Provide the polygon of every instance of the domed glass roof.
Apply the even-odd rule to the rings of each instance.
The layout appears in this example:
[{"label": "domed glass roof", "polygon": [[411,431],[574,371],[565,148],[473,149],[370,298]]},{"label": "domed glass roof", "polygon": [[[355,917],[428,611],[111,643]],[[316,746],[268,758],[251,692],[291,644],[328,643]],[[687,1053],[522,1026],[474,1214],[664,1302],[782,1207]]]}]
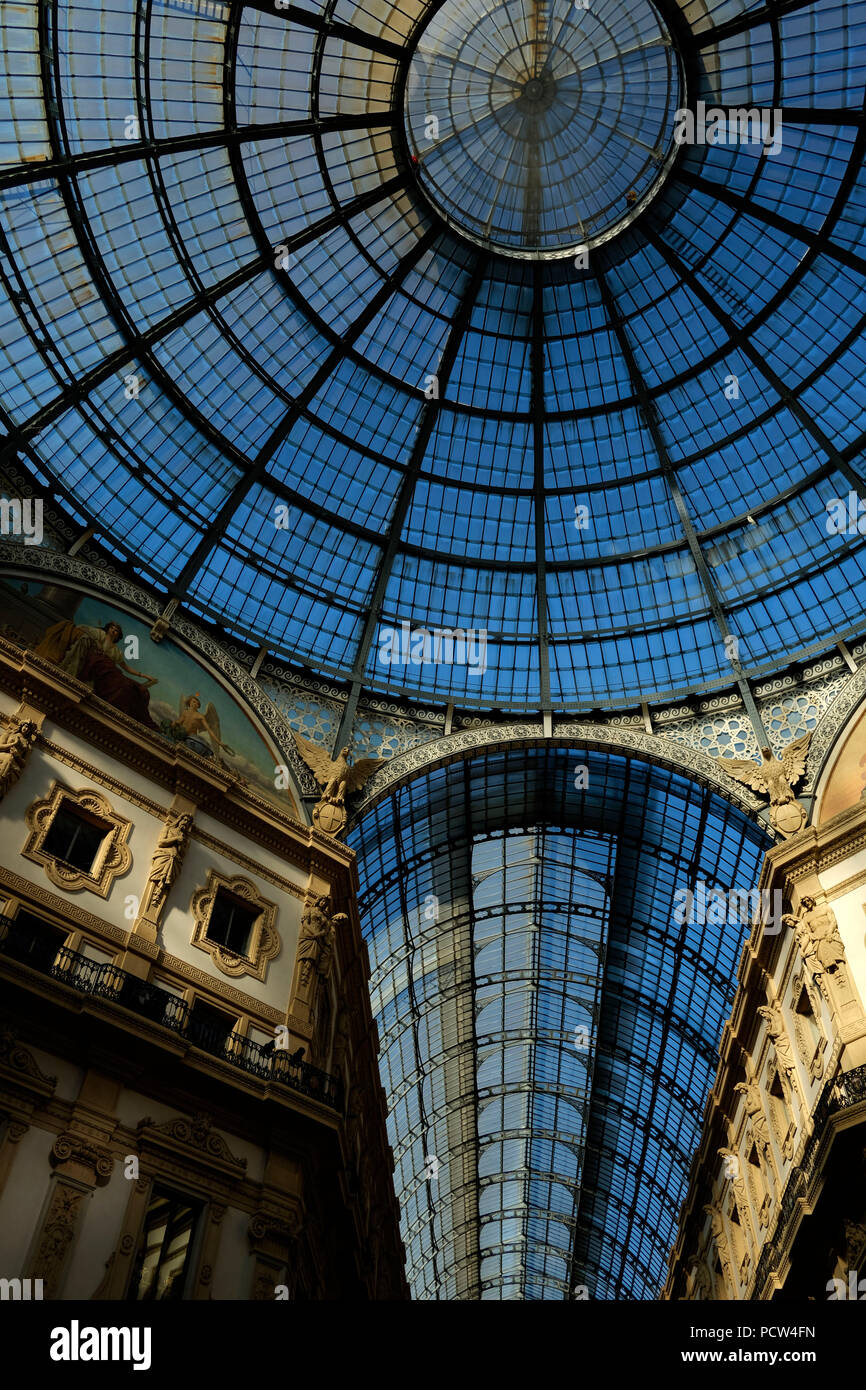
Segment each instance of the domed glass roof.
[{"label": "domed glass roof", "polygon": [[[864,253],[863,60],[850,9],[834,0],[787,4],[596,0],[566,16],[560,0],[532,12],[552,67],[526,76],[527,2],[279,0],[279,5],[193,0],[45,0],[2,9],[3,97],[11,103],[0,170],[0,329],[4,447],[113,556],[200,615],[302,667],[379,690],[491,707],[583,709],[721,686],[825,646],[862,625],[865,545],[856,525],[828,529],[828,503],[862,491]],[[671,117],[682,91],[689,106],[774,108],[782,115],[781,143],[671,144]],[[537,202],[520,198],[535,177],[516,157],[526,123],[545,128],[571,103],[580,141],[538,136]],[[507,22],[521,125],[502,127],[491,85]],[[434,86],[460,134],[421,152],[417,122]],[[494,247],[561,249],[584,224],[589,262],[498,254]],[[457,80],[461,17],[483,70]],[[472,629],[471,643],[414,640],[418,630]],[[475,87],[491,113],[476,120]],[[485,141],[495,125],[505,153]]]},{"label": "domed glass roof", "polygon": [[549,6],[530,0],[501,0],[481,7],[475,0],[446,0],[422,31],[409,64],[406,101],[407,130],[421,185],[448,221],[478,243],[506,253],[545,256],[570,255],[609,236],[638,212],[672,145],[674,114],[681,92],[670,36],[650,4],[625,6],[606,0],[594,9],[577,7],[572,0],[557,0]]}]

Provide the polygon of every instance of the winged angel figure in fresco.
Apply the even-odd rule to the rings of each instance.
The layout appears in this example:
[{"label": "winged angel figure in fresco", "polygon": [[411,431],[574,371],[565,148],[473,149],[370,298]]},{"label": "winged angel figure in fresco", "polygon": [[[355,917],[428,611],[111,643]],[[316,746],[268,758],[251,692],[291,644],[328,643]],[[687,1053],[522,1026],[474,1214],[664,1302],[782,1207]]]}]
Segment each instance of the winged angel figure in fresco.
[{"label": "winged angel figure in fresco", "polygon": [[775,830],[787,839],[803,828],[807,813],[794,795],[793,787],[806,772],[806,759],[812,735],[810,732],[788,744],[783,751],[781,760],[775,758],[769,748],[761,748],[762,766],[751,760],[718,757],[714,759],[726,773],[755,792],[770,798],[770,821]]},{"label": "winged angel figure in fresco", "polygon": [[200,714],[201,702],[197,693],[182,697],[179,707],[178,716],[172,723],[172,729],[180,738],[193,738],[206,736],[210,743],[217,762],[222,762],[221,752],[230,757],[234,756],[234,750],[222,742],[219,716],[213,703],[209,702],[204,713]]},{"label": "winged angel figure in fresco", "polygon": [[328,752],[319,745],[294,733],[293,737],[300,754],[312,772],[322,791],[320,799],[313,811],[313,821],[318,828],[333,836],[339,834],[346,825],[345,796],[361,789],[376,769],[384,763],[385,759],[373,758],[359,759],[353,763],[349,762],[350,749],[348,745],[341,749],[336,759],[332,760]]}]

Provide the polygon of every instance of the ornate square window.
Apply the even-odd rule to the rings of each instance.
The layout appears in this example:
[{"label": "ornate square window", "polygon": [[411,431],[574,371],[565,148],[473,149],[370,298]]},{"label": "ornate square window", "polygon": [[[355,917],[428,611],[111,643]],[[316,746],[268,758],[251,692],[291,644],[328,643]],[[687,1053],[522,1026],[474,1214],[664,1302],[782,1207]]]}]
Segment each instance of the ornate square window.
[{"label": "ornate square window", "polygon": [[268,963],[280,953],[281,941],[275,926],[277,906],[263,898],[254,884],[243,877],[229,878],[211,869],[206,887],[196,890],[193,896],[191,908],[195,923],[191,944],[210,953],[218,969],[225,975],[237,977],[245,974],[264,981]]},{"label": "ornate square window", "polygon": [[101,792],[90,788],[74,791],[56,782],[47,797],[33,803],[25,815],[30,832],[22,852],[23,856],[43,866],[50,881],[59,887],[71,891],[89,890],[104,898],[108,896],[114,879],[127,871],[132,861],[127,842],[133,823],[116,814]]}]

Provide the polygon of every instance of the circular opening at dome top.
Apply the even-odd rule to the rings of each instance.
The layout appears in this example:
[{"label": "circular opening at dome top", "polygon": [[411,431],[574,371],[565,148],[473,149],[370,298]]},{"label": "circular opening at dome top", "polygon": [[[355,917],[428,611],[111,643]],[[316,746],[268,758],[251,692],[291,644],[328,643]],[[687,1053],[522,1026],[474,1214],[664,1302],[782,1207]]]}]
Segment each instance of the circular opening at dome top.
[{"label": "circular opening at dome top", "polygon": [[516,257],[557,258],[605,241],[635,217],[658,188],[675,153],[672,129],[683,91],[680,65],[668,29],[650,0],[589,0],[587,9],[568,0],[446,0],[421,33],[409,63],[405,93],[405,123],[413,164],[423,191],[449,224],[477,243]]}]

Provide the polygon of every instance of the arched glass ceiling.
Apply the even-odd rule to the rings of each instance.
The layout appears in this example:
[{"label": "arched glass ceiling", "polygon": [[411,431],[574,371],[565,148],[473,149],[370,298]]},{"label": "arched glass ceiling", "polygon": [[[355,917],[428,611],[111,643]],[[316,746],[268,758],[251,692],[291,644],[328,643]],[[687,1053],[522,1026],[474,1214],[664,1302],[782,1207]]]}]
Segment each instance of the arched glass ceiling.
[{"label": "arched glass ceiling", "polygon": [[[374,688],[489,707],[584,709],[732,682],[726,635],[736,635],[746,673],[767,670],[862,624],[865,539],[857,532],[827,533],[827,501],[862,489],[864,269],[863,35],[856,8],[833,0],[659,4],[694,101],[777,107],[783,114],[783,146],[683,146],[659,193],[631,226],[591,253],[589,266],[497,258],[443,224],[419,190],[404,132],[401,93],[411,42],[432,11],[418,0],[282,0],[280,5],[202,0],[36,0],[0,10],[0,94],[9,103],[0,170],[0,323],[3,447],[113,554],[200,614],[302,666]],[[390,630],[406,625],[485,632],[484,662],[383,662]],[[594,0],[593,13],[627,10],[647,0]]]},{"label": "arched glass ceiling", "polygon": [[381,1041],[380,1059],[410,1285],[418,1299],[566,1299],[581,1285],[592,1299],[653,1299],[662,1286],[726,1018],[745,929],[734,924],[674,924],[675,893],[703,881],[708,889],[752,889],[767,842],[759,829],[724,799],[671,772],[617,756],[549,749],[497,752],[435,770],[374,808],[349,835],[359,858],[361,916],[371,961],[371,999]]}]

